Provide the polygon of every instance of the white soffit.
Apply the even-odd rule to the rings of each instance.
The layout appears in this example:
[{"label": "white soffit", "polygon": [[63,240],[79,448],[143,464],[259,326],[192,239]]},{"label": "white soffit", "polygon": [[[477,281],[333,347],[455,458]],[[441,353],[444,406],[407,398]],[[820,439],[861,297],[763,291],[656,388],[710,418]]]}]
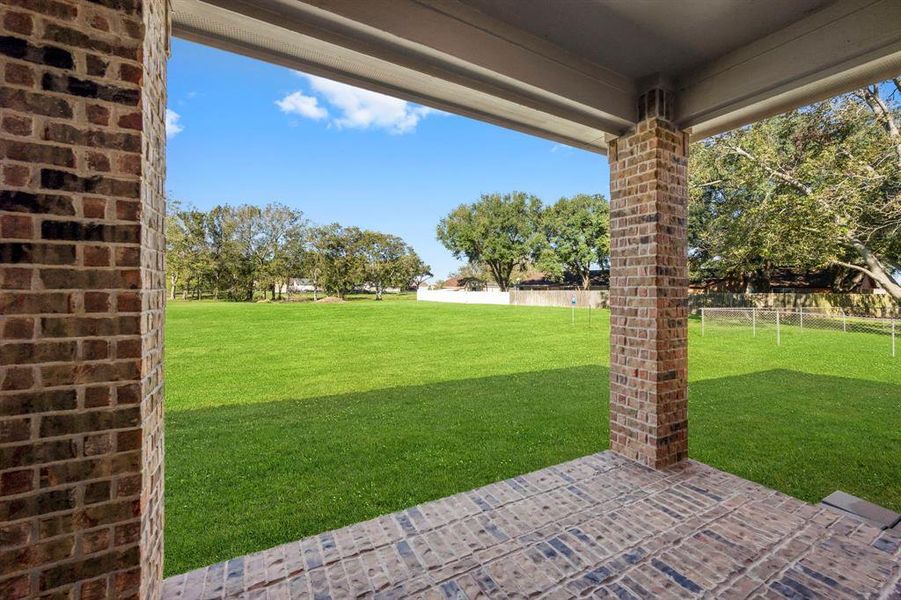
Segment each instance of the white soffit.
[{"label": "white soffit", "polygon": [[[339,19],[336,27],[330,29],[332,15],[324,22],[318,18],[323,11],[295,2],[294,19],[281,19],[278,26],[269,21],[284,16],[284,12],[273,13],[259,3],[249,6],[239,0],[216,0],[216,5],[200,0],[174,0],[173,31],[179,37],[441,109],[597,152],[606,153],[607,140],[625,131],[631,123],[632,114],[614,117],[601,111],[510,78],[503,77],[450,57],[442,62],[437,60],[435,51],[374,31],[355,25],[351,32],[342,29],[345,19]],[[621,92],[620,107],[631,106],[634,91],[629,83],[628,91]],[[287,4],[290,0],[272,0],[268,6]],[[585,80],[572,78],[577,83]]]},{"label": "white soffit", "polygon": [[[177,36],[597,152],[605,152],[608,140],[625,132],[633,121],[644,72],[658,67],[655,80],[672,82],[677,98],[676,121],[698,139],[901,73],[901,0],[804,0],[803,8],[787,8],[783,0],[747,0],[755,11],[773,9],[757,22],[730,17],[731,0],[673,0],[664,4],[672,12],[682,7],[706,27],[728,27],[742,41],[768,28],[778,28],[720,56],[705,56],[725,48],[724,42],[702,44],[687,25],[691,22],[682,15],[682,21],[622,0],[529,0],[530,12],[516,13],[517,4],[507,0],[281,0],[173,0],[173,30]],[[607,44],[599,34],[597,51],[578,53],[578,45],[564,37],[568,32],[585,44],[595,29],[618,27],[629,18],[630,43]],[[657,64],[647,52],[637,61],[614,53],[656,46],[671,49]],[[629,68],[628,76],[613,71],[601,61]],[[690,64],[696,65],[679,74],[659,70]],[[568,30],[550,22],[553,17],[568,24]],[[612,16],[609,22],[602,18],[606,9]]]}]

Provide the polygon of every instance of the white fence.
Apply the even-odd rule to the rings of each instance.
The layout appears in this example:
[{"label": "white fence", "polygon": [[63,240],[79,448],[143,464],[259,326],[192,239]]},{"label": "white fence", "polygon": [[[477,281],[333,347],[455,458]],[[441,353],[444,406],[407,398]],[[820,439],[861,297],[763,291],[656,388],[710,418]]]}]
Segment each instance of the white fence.
[{"label": "white fence", "polygon": [[441,302],[452,303],[505,305],[510,304],[510,292],[488,291],[441,290],[427,290],[421,288],[417,290],[417,301]]},{"label": "white fence", "polygon": [[417,301],[424,301],[460,303],[469,304],[483,304],[560,307],[597,308],[609,306],[609,292],[596,290],[589,291],[575,290],[551,290],[547,291],[527,290],[513,290],[508,292],[490,291],[435,290],[418,289],[417,294]]},{"label": "white fence", "polygon": [[781,345],[783,331],[788,328],[801,330],[805,329],[832,330],[844,333],[865,333],[885,336],[889,343],[892,357],[897,356],[897,337],[901,332],[901,320],[894,318],[879,318],[859,316],[831,309],[769,309],[747,308],[706,308],[700,308],[702,336],[710,327],[719,326],[748,328],[754,337],[762,330],[774,330],[776,344]]}]

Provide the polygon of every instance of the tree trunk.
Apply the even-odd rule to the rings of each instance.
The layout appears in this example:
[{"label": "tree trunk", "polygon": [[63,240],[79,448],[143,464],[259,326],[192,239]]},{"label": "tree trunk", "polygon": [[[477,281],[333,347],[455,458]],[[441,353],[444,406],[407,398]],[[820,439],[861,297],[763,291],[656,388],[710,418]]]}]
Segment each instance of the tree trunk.
[{"label": "tree trunk", "polygon": [[851,244],[866,264],[867,268],[862,267],[858,265],[837,261],[838,264],[863,272],[869,276],[874,280],[897,302],[901,303],[901,286],[893,278],[891,274],[876,255],[871,252],[863,243],[855,239],[851,239]]},{"label": "tree trunk", "polygon": [[174,275],[170,277],[171,281],[171,285],[172,285],[170,294],[170,298],[171,300],[175,300],[176,296],[176,289],[178,278],[178,277]]},{"label": "tree trunk", "polygon": [[590,286],[590,271],[588,272],[583,272],[582,277],[582,289],[587,291]]},{"label": "tree trunk", "polygon": [[509,265],[493,263],[488,263],[488,266],[496,282],[499,287],[500,291],[505,292],[507,291],[511,274],[512,274],[513,266]]}]

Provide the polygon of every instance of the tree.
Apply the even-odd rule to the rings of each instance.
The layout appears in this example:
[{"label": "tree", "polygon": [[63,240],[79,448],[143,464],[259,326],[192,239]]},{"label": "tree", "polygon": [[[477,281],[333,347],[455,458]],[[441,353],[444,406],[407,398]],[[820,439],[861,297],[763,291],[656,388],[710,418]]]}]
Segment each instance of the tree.
[{"label": "tree", "polygon": [[315,258],[315,267],[318,271],[321,284],[327,293],[343,298],[356,287],[366,280],[366,261],[363,231],[356,227],[344,227],[335,223],[330,225],[318,227],[312,231],[311,242]]},{"label": "tree", "polygon": [[266,205],[260,213],[261,243],[257,279],[263,289],[271,290],[272,300],[276,300],[276,288],[280,297],[282,288],[292,276],[297,275],[301,269],[307,225],[302,212],[277,203]]},{"label": "tree", "polygon": [[253,300],[254,292],[258,278],[262,273],[267,261],[266,244],[263,228],[262,210],[258,207],[250,205],[242,205],[231,210],[231,217],[234,221],[233,234],[237,255],[233,261],[234,287],[235,293],[245,301]]},{"label": "tree", "polygon": [[430,266],[423,261],[415,251],[411,248],[409,253],[404,258],[404,271],[406,275],[406,280],[404,286],[407,289],[417,289],[433,276]]},{"label": "tree", "polygon": [[365,259],[365,274],[366,282],[374,288],[376,293],[376,300],[381,300],[386,287],[402,287],[410,280],[409,265],[404,259],[413,251],[402,239],[396,236],[372,231],[364,231],[362,237],[362,248]]},{"label": "tree", "polygon": [[441,220],[437,229],[437,238],[457,258],[466,257],[470,263],[485,265],[502,291],[508,290],[514,269],[525,267],[541,245],[542,236],[539,226],[541,203],[538,198],[521,192],[515,192],[508,194],[483,194],[478,202],[471,204],[462,204]]},{"label": "tree", "polygon": [[211,292],[217,297],[248,301],[259,291],[280,299],[284,285],[293,277],[305,276],[314,282],[314,299],[318,286],[341,297],[356,287],[369,282],[375,289],[380,300],[386,287],[407,287],[431,275],[428,268],[410,246],[396,236],[335,224],[311,229],[301,211],[274,202],[261,208],[252,205],[218,206],[207,212],[181,209],[177,202],[172,202],[167,220],[167,243],[166,266],[171,288],[181,287],[186,295],[192,290],[199,299],[201,291]]},{"label": "tree", "polygon": [[184,297],[192,288],[198,293],[209,271],[210,259],[206,241],[206,214],[192,209],[182,209],[178,201],[170,201],[166,218],[166,229],[167,251],[165,257],[167,273],[170,287],[170,298],[175,299],[177,288],[181,282]]},{"label": "tree", "polygon": [[366,263],[365,270],[366,282],[375,289],[377,300],[381,300],[386,288],[391,287],[406,289],[418,285],[431,275],[429,266],[424,263],[412,248],[397,236],[373,231],[364,231],[362,241]]},{"label": "tree", "polygon": [[602,265],[608,260],[610,247],[609,226],[609,205],[602,195],[578,194],[570,198],[562,198],[543,211],[541,222],[545,234],[546,244],[539,256],[538,267],[552,276],[561,277],[568,274],[578,279],[585,290],[590,286],[590,271],[593,264]]},{"label": "tree", "polygon": [[901,80],[897,79],[780,115],[716,137],[692,147],[691,168],[690,244],[694,275],[704,271],[739,277],[752,285],[755,279],[765,279],[769,270],[777,266],[813,268],[837,265],[869,275],[896,300],[901,301],[901,287],[895,277],[901,270],[901,138],[897,94],[901,92]]},{"label": "tree", "polygon": [[243,299],[245,292],[240,291],[241,286],[242,258],[240,248],[235,235],[238,223],[234,208],[227,206],[216,206],[207,215],[207,237],[211,268],[211,285],[214,298],[218,298],[222,295],[234,300]]}]

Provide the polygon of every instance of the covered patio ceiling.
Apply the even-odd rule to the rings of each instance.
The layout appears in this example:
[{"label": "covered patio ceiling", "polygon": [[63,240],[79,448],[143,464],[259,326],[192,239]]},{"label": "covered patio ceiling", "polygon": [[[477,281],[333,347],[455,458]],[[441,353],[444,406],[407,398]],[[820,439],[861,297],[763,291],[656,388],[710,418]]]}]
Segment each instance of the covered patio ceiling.
[{"label": "covered patio ceiling", "polygon": [[675,124],[699,139],[805,104],[901,73],[901,2],[894,0],[782,0],[639,2],[628,0],[278,0],[173,0],[173,32],[176,36],[239,53],[598,152],[606,152],[608,141],[623,134],[637,119],[638,97],[650,88],[663,88],[675,94]]}]

